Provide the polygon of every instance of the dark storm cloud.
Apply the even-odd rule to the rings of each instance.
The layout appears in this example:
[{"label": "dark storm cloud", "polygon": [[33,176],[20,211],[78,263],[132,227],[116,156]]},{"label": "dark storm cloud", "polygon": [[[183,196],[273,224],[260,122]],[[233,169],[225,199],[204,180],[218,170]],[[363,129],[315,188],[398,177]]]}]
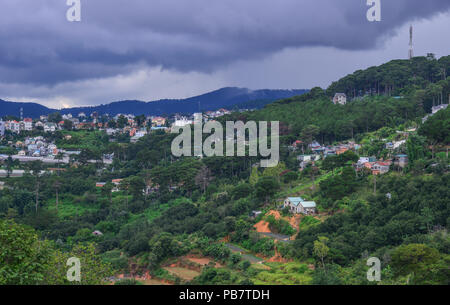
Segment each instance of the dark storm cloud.
[{"label": "dark storm cloud", "polygon": [[382,0],[382,23],[369,23],[366,18],[366,0],[155,0],[82,0],[82,23],[68,23],[65,16],[67,7],[64,0],[2,0],[0,4],[0,83],[28,83],[54,85],[60,82],[104,77],[127,73],[143,65],[158,66],[179,71],[212,71],[234,61],[260,58],[289,47],[325,46],[351,50],[369,49],[375,47],[378,39],[392,33],[396,27],[415,19],[428,18],[436,13],[449,11],[450,0]]}]

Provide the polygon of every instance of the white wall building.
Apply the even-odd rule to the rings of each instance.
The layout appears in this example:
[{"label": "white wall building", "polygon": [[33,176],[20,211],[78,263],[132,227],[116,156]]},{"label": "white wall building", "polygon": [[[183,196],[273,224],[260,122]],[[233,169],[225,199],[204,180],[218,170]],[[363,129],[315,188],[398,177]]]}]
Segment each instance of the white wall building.
[{"label": "white wall building", "polygon": [[193,124],[192,120],[188,120],[186,117],[182,117],[182,118],[175,120],[175,121],[172,126],[175,127],[183,127]]},{"label": "white wall building", "polygon": [[7,121],[5,125],[6,130],[11,130],[11,131],[16,133],[20,133],[20,123],[16,121]]},{"label": "white wall building", "polygon": [[432,114],[434,114],[441,110],[445,109],[450,105],[448,104],[440,104],[442,105],[434,106],[432,108]]},{"label": "white wall building", "polygon": [[55,132],[56,130],[56,124],[52,123],[46,123],[44,126],[44,131],[47,132]]},{"label": "white wall building", "polygon": [[24,126],[24,130],[28,131],[32,131],[33,127],[33,120],[30,118],[26,118],[23,120]]},{"label": "white wall building", "polygon": [[344,105],[347,103],[347,97],[345,93],[336,93],[333,99],[333,103],[335,104],[339,104]]}]

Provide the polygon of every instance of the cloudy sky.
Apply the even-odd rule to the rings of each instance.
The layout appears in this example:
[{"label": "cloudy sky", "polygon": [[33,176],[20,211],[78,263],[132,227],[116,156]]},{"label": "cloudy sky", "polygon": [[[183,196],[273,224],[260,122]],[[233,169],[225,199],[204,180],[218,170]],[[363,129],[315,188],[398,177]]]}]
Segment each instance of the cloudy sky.
[{"label": "cloudy sky", "polygon": [[35,101],[56,108],[84,105],[92,105],[127,99],[154,100],[162,98],[181,98],[195,95],[227,86],[247,87],[252,89],[275,88],[297,89],[318,86],[327,87],[330,82],[356,70],[385,62],[392,59],[406,58],[408,53],[408,29],[410,24],[414,25],[415,55],[424,55],[430,51],[440,56],[450,55],[450,0],[381,0],[381,22],[368,22],[366,0],[122,0],[81,0],[81,22],[68,22],[66,18],[68,7],[65,0],[0,0],[0,98],[15,101]]}]

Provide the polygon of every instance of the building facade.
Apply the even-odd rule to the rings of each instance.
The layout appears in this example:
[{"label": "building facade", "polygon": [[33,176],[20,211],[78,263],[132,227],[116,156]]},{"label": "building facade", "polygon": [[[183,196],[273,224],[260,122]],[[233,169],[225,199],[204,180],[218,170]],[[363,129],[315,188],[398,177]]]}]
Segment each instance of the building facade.
[{"label": "building facade", "polygon": [[345,93],[336,93],[333,99],[333,103],[336,104],[345,105],[347,102],[347,97]]},{"label": "building facade", "polygon": [[287,208],[289,209],[291,213],[300,214],[310,215],[316,213],[316,203],[313,201],[305,201],[303,198],[299,197],[289,197],[284,201],[283,208]]}]

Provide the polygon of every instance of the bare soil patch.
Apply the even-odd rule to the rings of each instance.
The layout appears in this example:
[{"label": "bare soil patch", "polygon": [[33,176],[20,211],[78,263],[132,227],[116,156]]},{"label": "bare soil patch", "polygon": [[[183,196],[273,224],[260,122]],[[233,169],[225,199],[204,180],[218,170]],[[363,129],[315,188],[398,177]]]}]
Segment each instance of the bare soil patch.
[{"label": "bare soil patch", "polygon": [[181,267],[164,267],[164,269],[168,271],[170,273],[180,278],[181,279],[188,281],[190,281],[200,274],[200,272],[196,271]]},{"label": "bare soil patch", "polygon": [[271,231],[269,227],[269,223],[263,220],[254,225],[254,229],[255,228],[257,232],[262,233],[271,233]]},{"label": "bare soil patch", "polygon": [[[196,255],[186,255],[188,256],[182,257],[182,260],[186,260],[194,263],[199,265],[203,267],[215,261],[213,259]],[[217,268],[222,267],[219,263],[215,262],[215,267]]]}]

